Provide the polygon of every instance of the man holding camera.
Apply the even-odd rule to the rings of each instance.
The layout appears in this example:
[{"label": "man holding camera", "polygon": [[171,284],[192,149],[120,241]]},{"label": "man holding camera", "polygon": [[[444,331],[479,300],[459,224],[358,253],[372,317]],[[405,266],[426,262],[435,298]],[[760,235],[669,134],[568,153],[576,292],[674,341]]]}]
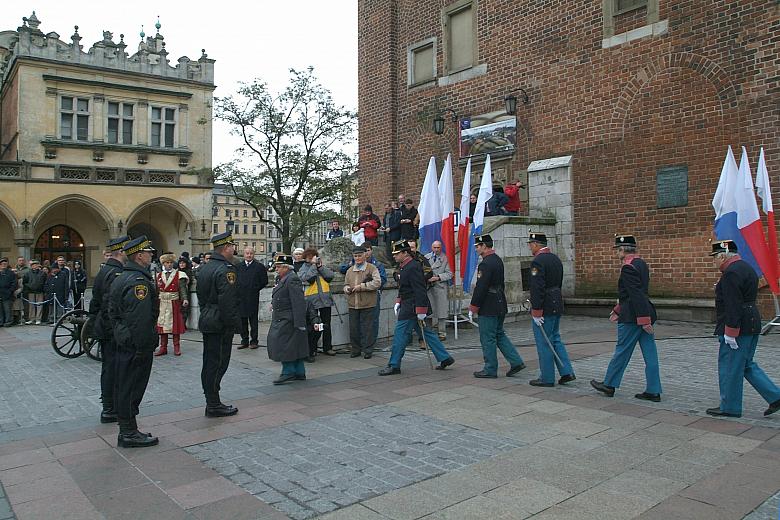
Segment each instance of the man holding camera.
[{"label": "man holding camera", "polygon": [[377,303],[377,292],[381,285],[381,278],[380,273],[376,266],[366,260],[366,250],[362,245],[353,249],[354,265],[348,269],[345,275],[345,281],[344,292],[347,296],[349,310],[351,353],[350,357],[355,358],[362,354],[365,359],[371,359],[377,334],[374,328],[374,314]]}]

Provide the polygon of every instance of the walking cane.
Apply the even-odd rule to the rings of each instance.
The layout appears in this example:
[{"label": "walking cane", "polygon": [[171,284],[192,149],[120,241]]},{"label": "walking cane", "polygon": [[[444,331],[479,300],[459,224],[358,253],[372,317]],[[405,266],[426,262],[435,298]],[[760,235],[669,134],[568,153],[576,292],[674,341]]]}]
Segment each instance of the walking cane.
[{"label": "walking cane", "polygon": [[421,337],[423,342],[428,359],[431,370],[434,370],[434,368],[429,347],[427,341],[425,337],[425,325],[424,320],[418,320],[418,323],[421,328]]}]

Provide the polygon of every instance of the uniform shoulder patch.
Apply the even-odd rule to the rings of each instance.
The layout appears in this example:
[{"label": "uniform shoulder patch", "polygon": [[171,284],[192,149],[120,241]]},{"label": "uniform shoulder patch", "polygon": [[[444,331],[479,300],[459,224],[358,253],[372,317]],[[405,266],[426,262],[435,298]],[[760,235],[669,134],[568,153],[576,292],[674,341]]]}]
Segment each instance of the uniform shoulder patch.
[{"label": "uniform shoulder patch", "polygon": [[482,270],[478,270],[476,276],[478,279],[481,278],[482,274]]},{"label": "uniform shoulder patch", "polygon": [[226,273],[226,276],[228,283],[233,284],[235,284],[236,280],[236,273],[231,271],[230,271]]},{"label": "uniform shoulder patch", "polygon": [[149,290],[148,292],[148,287],[144,284],[137,284],[134,288],[134,294],[137,300],[143,300],[147,297]]},{"label": "uniform shoulder patch", "polygon": [[538,269],[536,267],[532,267],[530,271],[531,276],[536,276],[538,273]]}]

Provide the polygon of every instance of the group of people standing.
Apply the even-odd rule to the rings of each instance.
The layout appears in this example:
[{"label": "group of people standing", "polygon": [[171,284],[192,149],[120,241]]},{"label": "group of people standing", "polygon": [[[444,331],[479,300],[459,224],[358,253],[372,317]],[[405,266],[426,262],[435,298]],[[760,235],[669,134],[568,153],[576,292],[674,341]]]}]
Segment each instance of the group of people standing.
[{"label": "group of people standing", "polygon": [[10,267],[8,258],[0,258],[0,326],[27,325],[38,325],[55,321],[67,311],[76,308],[83,308],[83,299],[87,285],[87,275],[80,261],[66,262],[65,257],[59,256],[51,265],[48,260],[42,262],[33,258],[29,262],[23,257],[18,257],[16,266]]},{"label": "group of people standing", "polygon": [[[154,249],[145,236],[131,240],[127,236],[110,241],[107,261],[96,278],[90,312],[96,317],[95,333],[103,345],[103,370],[101,376],[102,422],[119,422],[118,446],[139,447],[157,444],[157,438],[139,431],[135,417],[147,386],[158,335],[176,332],[176,318],[162,320],[170,330],[159,320],[187,302],[173,275],[173,255],[161,257],[164,272],[155,279],[149,269]],[[265,268],[254,260],[252,251],[245,250],[243,262],[234,263],[235,244],[230,232],[213,236],[211,259],[199,268],[197,290],[201,312],[198,327],[203,336],[203,364],[201,375],[207,418],[238,414],[238,408],[220,402],[221,382],[230,361],[233,335],[242,334],[242,347],[256,345],[256,307],[243,310],[242,290],[255,295],[268,283]],[[739,257],[736,245],[730,241],[714,242],[711,253],[723,275],[716,286],[716,331],[721,345],[718,359],[721,402],[705,412],[713,416],[740,417],[742,412],[742,378],[747,379],[769,404],[764,416],[780,411],[780,390],[753,360],[761,325],[756,299],[759,280],[751,267]],[[267,339],[268,358],[282,364],[281,374],[273,381],[277,385],[306,380],[305,362],[311,358],[322,335],[324,352],[333,351],[329,332],[332,271],[322,264],[314,249],[289,254],[276,255],[273,266],[277,276],[272,295],[272,317]],[[634,235],[616,235],[614,247],[621,262],[617,303],[609,318],[617,324],[617,344],[603,381],[590,380],[591,387],[608,397],[613,397],[638,342],[645,362],[646,388],[636,399],[660,402],[662,393],[654,327],[656,313],[649,296],[650,269],[638,253]],[[400,375],[402,358],[414,332],[438,362],[437,370],[447,370],[456,361],[441,342],[447,331],[427,324],[428,317],[439,317],[432,302],[438,299],[433,283],[446,284],[451,274],[439,242],[426,257],[418,254],[415,241],[398,240],[390,250],[397,265],[398,296],[393,308],[397,318],[389,363],[378,372],[380,376]],[[540,368],[539,377],[530,381],[533,386],[554,387],[557,369],[560,385],[577,380],[559,330],[563,307],[563,265],[550,249],[545,234],[530,232],[528,241],[533,257],[530,274],[531,318]],[[481,259],[469,308],[469,321],[477,320],[484,361],[483,369],[473,373],[476,378],[498,378],[498,351],[510,364],[506,376],[511,378],[527,367],[503,328],[508,309],[502,259],[496,254],[490,234],[475,236],[475,248]],[[356,246],[345,272],[344,292],[349,305],[351,357],[372,358],[377,333],[376,326],[384,269],[363,246]]]}]

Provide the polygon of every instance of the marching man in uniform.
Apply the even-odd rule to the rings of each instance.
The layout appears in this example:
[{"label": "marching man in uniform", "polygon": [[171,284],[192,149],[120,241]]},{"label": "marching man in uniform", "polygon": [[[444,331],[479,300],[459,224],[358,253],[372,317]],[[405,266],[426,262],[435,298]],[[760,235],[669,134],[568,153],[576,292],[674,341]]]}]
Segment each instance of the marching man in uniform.
[{"label": "marching man in uniform", "polygon": [[498,369],[497,349],[499,350],[511,366],[505,376],[512,377],[525,368],[525,363],[515,347],[506,335],[503,325],[505,317],[508,311],[505,293],[504,268],[503,262],[493,249],[493,239],[489,234],[474,236],[476,250],[482,259],[478,266],[476,283],[469,308],[469,319],[473,322],[473,315],[478,314],[479,335],[483,353],[484,369],[473,373],[475,378],[496,378]]},{"label": "marching man in uniform", "polygon": [[388,366],[379,371],[379,376],[387,376],[401,373],[400,366],[407,344],[410,340],[412,331],[416,330],[420,338],[424,334],[425,341],[440,364],[437,370],[443,370],[454,363],[454,359],[450,356],[434,331],[426,326],[421,332],[419,322],[423,321],[431,312],[430,305],[427,295],[426,284],[421,263],[413,260],[411,247],[408,241],[402,239],[393,245],[392,253],[395,261],[400,265],[398,274],[398,297],[394,306],[394,310],[398,318],[393,339],[392,353]]},{"label": "marching man in uniform", "polygon": [[160,345],[154,356],[167,355],[168,335],[173,334],[173,341],[174,355],[181,356],[180,341],[180,335],[187,331],[182,309],[189,305],[188,285],[189,279],[185,273],[175,268],[176,258],[172,253],[167,253],[159,257],[163,270],[155,275],[160,302],[160,309],[157,324],[157,331],[160,336]]},{"label": "marching man in uniform", "polygon": [[769,404],[763,416],[768,416],[780,410],[780,389],[764,372],[753,359],[761,330],[761,317],[756,302],[758,290],[758,278],[753,268],[740,258],[736,244],[730,240],[713,242],[711,255],[722,274],[715,288],[716,300],[716,327],[715,334],[719,337],[720,347],[718,358],[720,401],[719,407],[707,409],[706,413],[713,416],[734,417],[742,417],[743,378],[747,380]]},{"label": "marching man in uniform", "polygon": [[613,248],[617,249],[617,255],[621,262],[621,269],[618,283],[619,301],[610,314],[610,321],[617,322],[617,342],[614,354],[610,362],[603,382],[590,380],[591,386],[608,397],[613,397],[616,389],[619,385],[638,341],[645,363],[646,391],[634,395],[637,399],[660,402],[661,386],[658,360],[653,325],[656,320],[655,308],[649,298],[649,288],[650,274],[648,265],[637,253],[637,242],[633,235],[616,235]]},{"label": "marching man in uniform", "polygon": [[563,300],[561,290],[563,278],[563,266],[561,260],[547,248],[547,238],[545,234],[530,232],[528,241],[529,247],[534,257],[531,265],[530,298],[533,329],[540,367],[540,377],[529,382],[531,386],[550,387],[554,386],[556,366],[560,375],[559,384],[564,384],[576,380],[566,348],[561,339],[559,329],[560,321],[563,310]]},{"label": "marching man in uniform", "polygon": [[158,312],[158,302],[155,285],[149,268],[154,250],[151,243],[144,235],[124,244],[123,251],[128,257],[122,273],[111,285],[109,311],[116,344],[116,383],[115,404],[119,426],[118,447],[146,447],[158,444],[158,438],[139,431],[136,420],[152,369],[153,354],[157,341],[155,326]]}]

